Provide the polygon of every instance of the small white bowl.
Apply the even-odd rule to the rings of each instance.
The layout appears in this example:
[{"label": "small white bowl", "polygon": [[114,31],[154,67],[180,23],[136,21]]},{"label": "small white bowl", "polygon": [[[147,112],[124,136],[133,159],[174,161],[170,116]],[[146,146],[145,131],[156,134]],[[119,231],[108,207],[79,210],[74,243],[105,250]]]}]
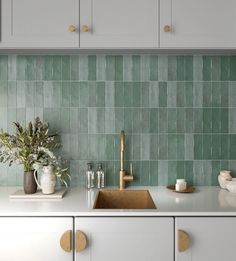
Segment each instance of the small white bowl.
[{"label": "small white bowl", "polygon": [[235,180],[233,181],[229,181],[225,183],[227,184],[225,184],[228,191],[232,193],[236,193],[236,181]]}]

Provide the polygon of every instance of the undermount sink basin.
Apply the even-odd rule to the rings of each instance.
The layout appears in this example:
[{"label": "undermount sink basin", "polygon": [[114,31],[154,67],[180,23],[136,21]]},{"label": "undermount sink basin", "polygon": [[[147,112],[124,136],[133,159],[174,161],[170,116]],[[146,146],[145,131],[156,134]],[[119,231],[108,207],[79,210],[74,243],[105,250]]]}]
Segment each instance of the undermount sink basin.
[{"label": "undermount sink basin", "polygon": [[97,195],[93,209],[97,209],[156,209],[156,207],[148,190],[100,190]]}]

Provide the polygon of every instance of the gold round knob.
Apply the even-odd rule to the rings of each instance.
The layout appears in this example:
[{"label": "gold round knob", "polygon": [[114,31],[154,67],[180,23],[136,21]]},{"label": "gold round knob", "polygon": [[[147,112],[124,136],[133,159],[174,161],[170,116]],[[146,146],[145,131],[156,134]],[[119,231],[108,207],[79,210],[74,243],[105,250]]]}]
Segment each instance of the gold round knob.
[{"label": "gold round knob", "polygon": [[171,31],[171,27],[169,25],[165,25],[163,29],[164,32],[170,32]]},{"label": "gold round knob", "polygon": [[89,30],[89,26],[87,25],[82,25],[82,32],[88,32]]},{"label": "gold round knob", "polygon": [[70,33],[71,32],[75,32],[77,29],[75,25],[69,25],[68,29]]}]

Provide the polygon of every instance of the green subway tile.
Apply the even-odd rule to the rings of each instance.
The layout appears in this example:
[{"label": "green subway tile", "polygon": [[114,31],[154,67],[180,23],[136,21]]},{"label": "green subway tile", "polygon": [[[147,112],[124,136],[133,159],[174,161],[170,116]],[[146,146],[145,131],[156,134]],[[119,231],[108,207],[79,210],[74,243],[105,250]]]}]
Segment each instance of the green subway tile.
[{"label": "green subway tile", "polygon": [[[70,82],[62,82],[61,85],[61,107],[70,107],[71,99],[71,89]],[[38,85],[37,86],[38,81],[36,84],[36,88],[35,99],[38,100],[36,94],[39,95],[40,95],[39,90],[40,92],[40,89]]]},{"label": "green subway tile", "polygon": [[105,164],[106,178],[105,182],[106,180],[106,186],[114,186],[115,184],[115,174],[117,175],[117,173],[115,173],[115,166],[115,162],[111,161],[106,161]]},{"label": "green subway tile", "polygon": [[132,80],[135,81],[140,81],[141,77],[141,60],[139,55],[133,55],[132,58]]},{"label": "green subway tile", "polygon": [[177,176],[177,161],[168,161],[168,182],[169,186],[171,184],[175,184]]},{"label": "green subway tile", "polygon": [[142,108],[141,111],[141,123],[142,121],[141,128],[141,132],[144,133],[150,133],[150,110],[148,109]]},{"label": "green subway tile", "polygon": [[115,105],[115,91],[114,82],[106,82],[105,85],[105,106],[108,107],[114,107]]},{"label": "green subway tile", "polygon": [[185,168],[184,161],[179,161],[175,162],[177,163],[177,169],[176,167],[177,174],[177,178],[180,179],[185,177]]},{"label": "green subway tile", "polygon": [[230,140],[229,143],[230,147],[229,148],[230,153],[229,158],[231,160],[235,160],[236,158],[236,135],[231,135],[233,134],[229,135]]},{"label": "green subway tile", "polygon": [[133,110],[130,108],[125,108],[124,111],[124,130],[128,133],[132,133],[133,131]]},{"label": "green subway tile", "polygon": [[211,75],[212,73],[212,60],[210,56],[203,56],[203,81],[211,81],[212,79]]},{"label": "green subway tile", "polygon": [[115,131],[116,133],[120,133],[120,131],[124,129],[124,108],[115,108]]},{"label": "green subway tile", "polygon": [[191,56],[185,56],[185,81],[193,81],[193,57]]},{"label": "green subway tile", "polygon": [[133,160],[140,160],[141,158],[141,135],[132,135],[133,143],[132,141],[133,147]]},{"label": "green subway tile", "polygon": [[[224,161],[219,162],[221,163],[221,170],[224,170],[231,169],[231,167],[229,167],[229,161],[224,160]],[[230,162],[232,162],[231,160]]]},{"label": "green subway tile", "polygon": [[175,56],[168,56],[168,80],[171,81],[176,81],[177,79],[177,60]]},{"label": "green subway tile", "polygon": [[221,135],[212,135],[212,159],[221,159]]},{"label": "green subway tile", "polygon": [[124,55],[123,60],[123,70],[124,74],[123,77],[124,81],[131,81],[133,80],[133,76],[132,72],[133,68],[132,56],[130,55]]},{"label": "green subway tile", "polygon": [[[73,88],[73,83],[71,83],[71,102],[74,98],[74,102],[71,104],[79,105],[81,107],[88,107],[89,105],[89,89],[88,82],[80,82],[78,83],[74,83],[75,86]],[[74,96],[72,89],[73,89],[77,96]],[[79,99],[77,98],[78,96],[79,94]],[[78,91],[77,88],[77,84],[78,86]]]},{"label": "green subway tile", "polygon": [[97,80],[100,81],[105,81],[106,79],[106,59],[105,55],[97,55],[97,67],[96,65],[97,71]]},{"label": "green subway tile", "polygon": [[224,107],[228,107],[229,105],[229,86],[228,82],[222,82],[221,85],[221,106]]},{"label": "green subway tile", "polygon": [[199,186],[205,185],[204,184],[204,178],[203,165],[203,161],[194,161],[193,164],[193,184]]},{"label": "green subway tile", "polygon": [[88,82],[89,94],[89,107],[98,107],[97,104],[97,87],[95,82]]},{"label": "green subway tile", "polygon": [[221,61],[220,56],[212,56],[212,80],[215,81],[220,81],[221,64]]},{"label": "green subway tile", "polygon": [[126,131],[125,144],[125,159],[129,161],[133,159],[133,152],[132,147],[133,149],[133,142],[132,144],[133,138],[132,140],[132,135],[128,134],[127,133]]},{"label": "green subway tile", "polygon": [[230,79],[231,81],[235,81],[236,79],[236,73],[235,75],[236,67],[236,56],[230,56]]},{"label": "green subway tile", "polygon": [[167,83],[165,82],[159,82],[159,107],[167,107]]},{"label": "green subway tile", "polygon": [[[34,107],[36,102],[35,97],[35,82],[26,82],[26,86],[25,87],[26,91],[25,96],[26,103],[26,107],[30,107],[32,108]],[[58,108],[60,105],[61,104],[57,104]],[[61,95],[59,89],[59,96]],[[59,99],[58,101],[60,101],[60,96]],[[57,94],[56,92],[55,97]]]},{"label": "green subway tile", "polygon": [[150,133],[158,133],[158,110],[157,108],[154,108],[150,109]]},{"label": "green subway tile", "polygon": [[140,107],[141,103],[141,86],[140,82],[133,82],[133,107]]},{"label": "green subway tile", "polygon": [[73,55],[72,57],[71,55],[71,80],[75,80],[73,81],[79,80],[79,56],[77,56]]},{"label": "green subway tile", "polygon": [[194,97],[193,92],[193,82],[186,82],[185,85],[185,107],[193,107],[193,101]]},{"label": "green subway tile", "polygon": [[184,135],[177,135],[177,159],[180,160],[184,160],[185,158],[185,139]]},{"label": "green subway tile", "polygon": [[162,161],[162,160],[158,162],[158,184],[162,186],[165,185],[165,186],[168,185],[168,162],[166,161]]},{"label": "green subway tile", "polygon": [[77,79],[81,80],[86,81],[88,80],[88,56],[80,55],[79,58],[79,78]]},{"label": "green subway tile", "polygon": [[225,108],[226,109],[221,109],[221,131],[219,132],[224,133],[228,133],[229,131],[229,109]]},{"label": "green subway tile", "polygon": [[105,127],[105,112],[104,108],[89,108],[88,113],[88,132],[93,134],[104,133]]},{"label": "green subway tile", "polygon": [[8,89],[8,82],[6,81],[0,81],[0,107],[7,107],[7,103]]},{"label": "green subway tile", "polygon": [[187,184],[192,185],[193,185],[193,161],[185,161],[184,164],[184,176],[187,183]]},{"label": "green subway tile", "polygon": [[162,55],[158,56],[158,80],[161,81],[167,81],[168,79],[168,57],[165,55]]},{"label": "green subway tile", "polygon": [[176,107],[177,105],[177,91],[178,91],[177,87],[177,83],[175,82],[167,82],[167,104],[168,108],[172,107]]},{"label": "green subway tile", "polygon": [[221,89],[220,82],[212,82],[212,107],[220,107],[221,105]]},{"label": "green subway tile", "polygon": [[131,182],[133,183],[132,186],[140,186],[141,184],[142,168],[142,162],[136,161],[131,163],[133,163],[133,172],[135,177],[134,181]]},{"label": "green subway tile", "polygon": [[203,85],[203,107],[212,107],[212,87],[210,82],[204,82]]},{"label": "green subway tile", "polygon": [[221,140],[220,148],[221,154],[220,159],[226,160],[229,159],[229,142],[230,140],[229,135],[221,135],[220,142]]},{"label": "green subway tile", "polygon": [[142,134],[141,137],[141,159],[144,160],[149,160],[150,158],[150,135],[146,134]]},{"label": "green subway tile", "polygon": [[110,81],[113,80],[114,82],[115,78],[115,56],[108,55],[107,57],[106,55],[106,80]]},{"label": "green subway tile", "polygon": [[204,160],[208,160],[212,159],[212,146],[213,148],[212,141],[212,135],[203,135],[203,158]]},{"label": "green subway tile", "polygon": [[156,56],[152,55],[151,57],[150,55],[150,81],[157,81],[158,79],[158,56]]},{"label": "green subway tile", "polygon": [[194,81],[193,92],[193,103],[194,107],[198,107],[198,108],[203,106],[203,83],[197,83],[199,82],[195,83]]},{"label": "green subway tile", "polygon": [[115,133],[115,109],[113,108],[105,108],[105,133],[110,134]]},{"label": "green subway tile", "polygon": [[96,79],[96,74],[97,70],[96,65],[96,56],[94,55],[89,55],[88,58],[88,80],[93,81],[97,80]]},{"label": "green subway tile", "polygon": [[158,121],[159,125],[158,123],[159,131],[157,132],[162,133],[167,133],[167,109],[165,108],[159,108],[158,113]]},{"label": "green subway tile", "polygon": [[[16,80],[16,75],[17,71],[16,66],[17,68],[17,56],[12,54],[8,56],[8,60],[7,75],[6,74],[5,59],[7,58],[0,57],[0,60],[2,60],[2,65],[0,65],[0,66],[4,67],[0,70],[2,75],[1,77],[0,75],[0,80]],[[39,65],[40,64],[37,64],[37,68]],[[7,78],[4,77],[8,76],[7,77]],[[40,55],[39,57],[41,57]]]},{"label": "green subway tile", "polygon": [[158,161],[150,161],[150,185],[153,186],[157,186],[158,184]]},{"label": "green subway tile", "polygon": [[203,57],[199,55],[193,57],[193,80],[196,81],[202,81],[203,79]]},{"label": "green subway tile", "polygon": [[7,104],[8,108],[16,108],[17,104],[17,93],[16,82],[11,81],[9,82],[8,83],[7,98]]},{"label": "green subway tile", "polygon": [[186,109],[182,108],[178,108],[177,111],[177,133],[184,133],[185,131],[185,113]]},{"label": "green subway tile", "polygon": [[110,160],[114,160],[114,159],[115,153],[114,155],[115,149],[114,151],[115,145],[114,147],[115,141],[115,136],[113,135],[106,135],[105,144],[105,156],[107,161]]},{"label": "green subway tile", "polygon": [[194,135],[192,134],[185,134],[184,137],[184,142],[185,160],[193,160],[194,158]]},{"label": "green subway tile", "polygon": [[195,160],[199,160],[203,159],[203,135],[195,134],[194,137],[194,158]]},{"label": "green subway tile", "polygon": [[177,159],[177,135],[173,135],[171,134],[169,135],[168,136],[168,160],[172,160]]},{"label": "green subway tile", "polygon": [[1,118],[0,125],[0,129],[4,129],[2,130],[7,131],[8,121],[7,117],[8,115],[8,111],[7,107],[0,107],[0,120]]},{"label": "green subway tile", "polygon": [[185,86],[183,82],[178,82],[177,85],[177,107],[184,107],[185,105]]},{"label": "green subway tile", "polygon": [[114,154],[115,160],[120,160],[120,134],[116,134],[115,136],[114,134]]},{"label": "green subway tile", "polygon": [[212,161],[211,164],[212,172],[211,181],[211,185],[216,186],[219,184],[218,181],[218,176],[220,172],[221,168],[221,166],[220,161]]},{"label": "green subway tile", "polygon": [[152,108],[156,108],[160,105],[159,104],[158,100],[159,94],[158,82],[150,82],[149,87],[149,107]]},{"label": "green subway tile", "polygon": [[53,132],[58,132],[58,131],[60,128],[60,109],[58,108],[44,108],[43,113],[43,117],[44,121],[48,122],[49,123],[50,131]]},{"label": "green subway tile", "polygon": [[149,107],[149,83],[147,82],[143,82],[141,85],[142,92],[141,95],[141,103],[142,107]]},{"label": "green subway tile", "polygon": [[22,126],[26,126],[26,109],[24,108],[18,108],[17,111],[17,120]]},{"label": "green subway tile", "polygon": [[132,107],[133,105],[133,86],[132,82],[124,82],[124,107]]},{"label": "green subway tile", "polygon": [[213,185],[211,184],[212,176],[212,168],[211,161],[203,161],[203,170],[204,178],[204,182],[203,184],[207,186]]},{"label": "green subway tile", "polygon": [[212,131],[212,109],[208,108],[204,109],[203,110],[203,132],[206,133],[211,133]]},{"label": "green subway tile", "polygon": [[[76,134],[71,134],[70,137],[70,152],[72,155],[72,160],[76,160],[79,155],[80,160],[81,159],[86,159],[87,157],[87,155],[83,155],[83,153],[86,152],[81,150],[84,149],[85,149],[84,142],[85,144],[85,140],[82,140],[82,137],[78,137],[78,135]],[[82,155],[78,152],[80,151],[82,154]],[[79,143],[80,141],[80,145]]]},{"label": "green subway tile", "polygon": [[62,75],[61,79],[65,81],[66,80],[70,80],[71,78],[71,56],[65,55],[61,57],[62,69]]},{"label": "green subway tile", "polygon": [[37,101],[37,107],[43,107],[44,101],[44,89],[43,82],[36,82],[35,85],[35,101]]},{"label": "green subway tile", "polygon": [[70,108],[70,133],[78,133],[79,131],[78,117],[79,118],[78,108]]},{"label": "green subway tile", "polygon": [[25,80],[35,80],[36,78],[36,61],[35,56],[32,56],[30,55],[26,57],[26,61],[25,74]]},{"label": "green subway tile", "polygon": [[220,133],[221,129],[221,121],[220,108],[213,108],[212,111],[212,132],[215,133]]},{"label": "green subway tile", "polygon": [[[6,81],[8,79],[8,56],[6,55],[0,55],[0,80],[2,81]],[[10,71],[9,71],[10,74],[12,72]]]},{"label": "green subway tile", "polygon": [[178,56],[176,57],[177,63],[177,80],[180,81],[184,81],[185,77],[185,60],[184,56]]},{"label": "green subway tile", "polygon": [[44,82],[44,107],[47,108],[59,108],[61,103],[61,83],[59,82],[55,82],[55,81],[53,82]]},{"label": "green subway tile", "polygon": [[115,56],[115,79],[116,81],[120,81],[123,80],[123,56]]},{"label": "green subway tile", "polygon": [[78,111],[78,132],[81,133],[88,133],[88,108],[79,108]]},{"label": "green subway tile", "polygon": [[165,134],[161,134],[159,135],[158,136],[158,140],[159,148],[158,155],[158,159],[162,160],[166,160],[167,158],[168,149],[167,151],[168,145],[168,136]]},{"label": "green subway tile", "polygon": [[193,109],[191,108],[188,108],[184,109],[184,115],[181,116],[183,117],[185,116],[184,122],[185,126],[183,129],[184,129],[185,133],[193,133],[194,131],[194,126]]},{"label": "green subway tile", "polygon": [[60,131],[63,133],[70,133],[70,109],[68,108],[61,108],[60,113]]},{"label": "green subway tile", "polygon": [[229,106],[232,107],[236,107],[236,97],[235,99],[236,95],[236,82],[230,82],[229,87]]},{"label": "green subway tile", "polygon": [[236,111],[236,108],[230,108],[229,111],[229,132],[233,134],[236,133],[236,113],[235,115]]},{"label": "green subway tile", "polygon": [[145,186],[151,185],[150,184],[150,165],[149,161],[142,161],[141,170],[142,170],[141,175],[141,180],[140,180],[141,182],[140,183]]},{"label": "green subway tile", "polygon": [[220,63],[221,73],[220,78],[222,81],[226,81],[230,79],[230,57],[228,56],[221,56],[220,61],[221,59]]},{"label": "green subway tile", "polygon": [[176,133],[177,131],[177,110],[175,109],[168,109],[168,133]]},{"label": "green subway tile", "polygon": [[150,160],[158,160],[158,146],[159,148],[158,139],[158,135],[150,135]]},{"label": "green subway tile", "polygon": [[56,80],[61,80],[61,68],[62,70],[61,61],[61,56],[50,56],[46,55],[45,57],[44,55],[44,68],[43,79],[47,81]]},{"label": "green subway tile", "polygon": [[141,123],[142,125],[141,120],[141,109],[137,108],[139,109],[133,109],[133,133],[140,133],[142,127]]},{"label": "green subway tile", "polygon": [[114,84],[115,90],[115,107],[124,107],[124,84],[121,82],[115,82],[115,86]]}]

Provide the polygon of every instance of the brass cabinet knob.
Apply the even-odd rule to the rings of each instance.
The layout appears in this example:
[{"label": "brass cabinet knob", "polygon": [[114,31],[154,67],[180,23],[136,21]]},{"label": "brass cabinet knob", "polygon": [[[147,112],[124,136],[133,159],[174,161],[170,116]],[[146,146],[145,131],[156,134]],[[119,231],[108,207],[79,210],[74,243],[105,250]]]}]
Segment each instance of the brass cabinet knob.
[{"label": "brass cabinet knob", "polygon": [[86,248],[87,244],[87,240],[86,236],[82,231],[78,230],[76,232],[75,238],[75,242],[76,252],[81,252]]},{"label": "brass cabinet knob", "polygon": [[89,30],[89,26],[87,25],[82,25],[82,29],[81,27],[82,32],[88,32]]},{"label": "brass cabinet knob", "polygon": [[178,230],[178,250],[179,252],[183,252],[187,250],[189,248],[190,244],[190,237],[186,232],[182,230]]},{"label": "brass cabinet knob", "polygon": [[66,230],[68,231],[65,231],[62,235],[60,239],[60,245],[63,250],[67,252],[70,252],[72,249],[72,231],[70,230]]},{"label": "brass cabinet knob", "polygon": [[71,32],[75,32],[77,29],[75,25],[69,25],[68,29],[70,33]]},{"label": "brass cabinet knob", "polygon": [[171,27],[168,25],[164,25],[163,30],[165,32],[170,32],[171,31]]}]

